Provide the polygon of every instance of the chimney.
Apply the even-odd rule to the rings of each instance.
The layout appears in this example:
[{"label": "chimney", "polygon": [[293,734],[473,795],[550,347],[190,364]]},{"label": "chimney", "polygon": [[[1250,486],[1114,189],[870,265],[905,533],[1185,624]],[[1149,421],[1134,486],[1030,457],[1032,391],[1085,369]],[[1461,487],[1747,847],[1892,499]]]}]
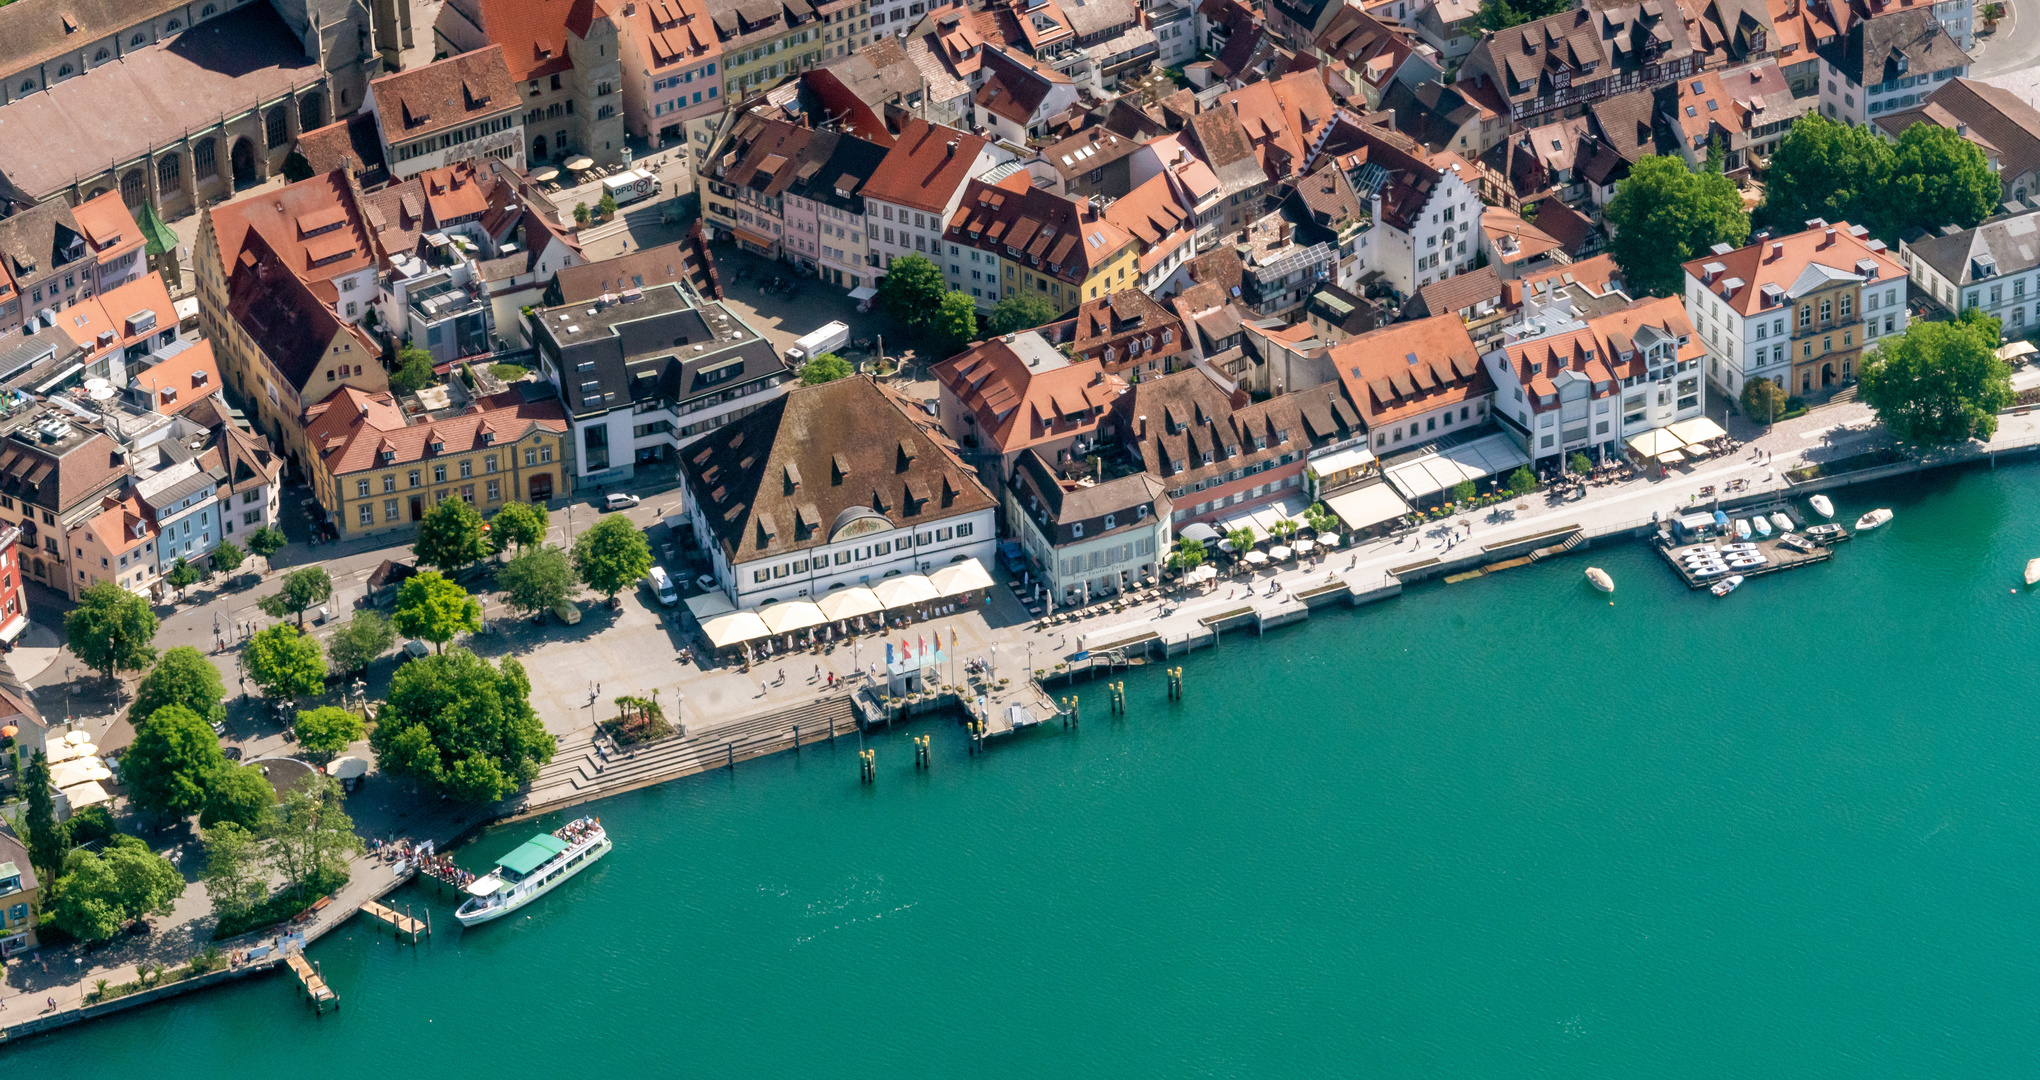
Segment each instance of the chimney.
[{"label": "chimney", "polygon": [[951,140],[946,145],[946,156],[952,159],[955,155],[958,147],[957,141]]},{"label": "chimney", "polygon": [[1147,417],[1145,414],[1138,416],[1138,437],[1145,439],[1147,431]]},{"label": "chimney", "polygon": [[1769,246],[1769,259],[1766,261],[1775,261],[1783,258],[1783,245],[1782,241],[1772,241]]},{"label": "chimney", "polygon": [[1824,230],[1822,247],[1825,248],[1833,245],[1836,241],[1836,229],[1831,226]]},{"label": "chimney", "polygon": [[1284,245],[1289,241],[1291,227],[1289,221],[1285,220],[1280,224],[1278,238]]}]

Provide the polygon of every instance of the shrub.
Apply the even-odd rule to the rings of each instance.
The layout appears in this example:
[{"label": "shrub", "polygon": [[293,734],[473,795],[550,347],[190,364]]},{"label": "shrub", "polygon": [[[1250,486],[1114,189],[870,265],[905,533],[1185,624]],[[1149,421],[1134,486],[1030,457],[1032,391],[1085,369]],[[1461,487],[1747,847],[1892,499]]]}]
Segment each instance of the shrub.
[{"label": "shrub", "polygon": [[213,931],[212,940],[223,940],[266,927],[292,918],[311,907],[321,897],[337,891],[348,882],[347,872],[335,870],[321,873],[308,882],[308,886],[302,895],[288,888],[241,913],[222,917]]}]

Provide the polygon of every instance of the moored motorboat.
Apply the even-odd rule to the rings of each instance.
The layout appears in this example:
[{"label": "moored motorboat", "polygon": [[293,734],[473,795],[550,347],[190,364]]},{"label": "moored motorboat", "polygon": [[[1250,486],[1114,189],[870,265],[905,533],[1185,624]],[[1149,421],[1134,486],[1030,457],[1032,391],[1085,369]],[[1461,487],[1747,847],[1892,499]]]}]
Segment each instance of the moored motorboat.
[{"label": "moored motorboat", "polygon": [[1859,532],[1876,528],[1890,521],[1894,516],[1894,512],[1887,508],[1877,508],[1860,517],[1855,524]]},{"label": "moored motorboat", "polygon": [[1772,534],[1772,525],[1764,515],[1759,514],[1752,517],[1751,522],[1755,531],[1760,537],[1767,538]]},{"label": "moored motorboat", "polygon": [[1825,518],[1832,518],[1834,514],[1834,508],[1832,503],[1825,495],[1815,494],[1808,499],[1809,503],[1816,513]]},{"label": "moored motorboat", "polygon": [[1842,537],[1844,533],[1843,527],[1836,523],[1829,522],[1812,526],[1805,530],[1806,537],[1817,542],[1828,542]]},{"label": "moored motorboat", "polygon": [[1752,527],[1750,521],[1745,518],[1736,518],[1733,523],[1736,536],[1741,540],[1748,540],[1752,534]]},{"label": "moored motorboat", "polygon": [[1611,576],[1599,567],[1588,567],[1585,572],[1586,579],[1598,590],[1605,593],[1612,593],[1614,589],[1614,583]]},{"label": "moored motorboat", "polygon": [[1781,533],[1790,532],[1794,526],[1789,516],[1779,510],[1771,514],[1770,519],[1777,531]]},{"label": "moored motorboat", "polygon": [[1725,596],[1732,592],[1742,584],[1745,580],[1742,575],[1736,574],[1716,583],[1710,587],[1710,591],[1718,597]]},{"label": "moored motorboat", "polygon": [[2040,559],[2029,560],[2026,565],[2024,573],[2025,583],[2030,587],[2040,582]]}]

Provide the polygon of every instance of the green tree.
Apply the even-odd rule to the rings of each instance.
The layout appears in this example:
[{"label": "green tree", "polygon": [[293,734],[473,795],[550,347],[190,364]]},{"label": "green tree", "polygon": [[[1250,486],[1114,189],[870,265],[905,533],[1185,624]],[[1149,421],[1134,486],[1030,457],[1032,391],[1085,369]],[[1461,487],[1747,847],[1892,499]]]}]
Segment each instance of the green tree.
[{"label": "green tree", "polygon": [[1585,453],[1575,452],[1568,458],[1568,466],[1571,473],[1584,474],[1592,471],[1592,462]]},{"label": "green tree", "polygon": [[555,547],[545,546],[530,549],[521,553],[500,569],[497,575],[497,584],[504,590],[506,602],[515,609],[530,614],[553,609],[565,602],[576,586],[574,572],[565,552]]},{"label": "green tree", "polygon": [[1746,380],[1738,402],[1744,415],[1754,422],[1769,425],[1775,422],[1787,406],[1788,394],[1782,386],[1766,377],[1758,376]]},{"label": "green tree", "polygon": [[573,217],[577,227],[586,227],[591,219],[591,212],[586,202],[578,202],[573,209]]},{"label": "green tree", "polygon": [[1225,534],[1222,539],[1236,559],[1244,557],[1247,552],[1254,549],[1255,541],[1254,531],[1250,527],[1241,526]]},{"label": "green tree", "polygon": [[614,218],[619,208],[617,203],[612,194],[605,191],[598,202],[597,209],[602,217],[606,220]]},{"label": "green tree", "polygon": [[24,816],[24,837],[32,866],[48,881],[56,881],[69,847],[65,825],[56,820],[49,765],[43,752],[38,750],[31,753],[21,779],[26,805]]},{"label": "green tree", "polygon": [[818,385],[846,377],[853,373],[853,369],[847,361],[833,353],[825,353],[817,356],[802,366],[799,373],[803,385]]},{"label": "green tree", "polygon": [[1470,480],[1461,480],[1451,488],[1450,494],[1454,503],[1463,505],[1471,501],[1477,493],[1476,485]]},{"label": "green tree", "polygon": [[887,313],[911,330],[919,332],[926,328],[939,310],[943,298],[948,291],[938,267],[923,255],[907,255],[894,261],[878,285],[879,301]]},{"label": "green tree", "polygon": [[289,572],[283,577],[278,591],[260,598],[258,605],[263,612],[274,618],[283,618],[295,613],[299,627],[303,626],[305,609],[325,603],[332,595],[332,582],[326,570],[318,566],[306,566]]},{"label": "green tree", "polygon": [[257,834],[266,828],[266,814],[277,801],[274,787],[259,766],[225,763],[207,778],[199,823],[208,832],[221,823],[235,824]]},{"label": "green tree", "polygon": [[1493,0],[1492,4],[1485,2],[1475,16],[1475,26],[1481,30],[1498,31],[1571,9],[1570,4],[1564,0],[1523,0],[1515,5],[1503,0]]},{"label": "green tree", "polygon": [[1632,293],[1639,296],[1681,296],[1684,291],[1682,264],[1722,242],[1739,247],[1749,235],[1749,221],[1734,183],[1716,172],[1691,172],[1678,157],[1650,155],[1639,159],[1606,208],[1606,218],[1615,231],[1610,247]]},{"label": "green tree", "polygon": [[967,295],[959,291],[952,291],[944,294],[926,333],[927,338],[946,354],[958,351],[978,336],[978,322],[975,302]]},{"label": "green tree", "polygon": [[270,865],[302,897],[307,884],[345,876],[347,858],[363,850],[363,845],[343,807],[339,782],[321,773],[309,773],[293,784],[271,815],[271,844],[268,852]]},{"label": "green tree", "polygon": [[511,502],[498,511],[489,522],[489,541],[492,554],[499,554],[515,545],[520,550],[543,542],[549,525],[549,516],[545,507],[533,503]]},{"label": "green tree", "polygon": [[400,585],[392,620],[396,630],[406,636],[432,642],[442,652],[445,644],[462,632],[478,632],[482,625],[480,604],[469,595],[464,588],[435,571],[426,571],[408,578]]},{"label": "green tree", "polygon": [[[267,891],[267,875],[263,871],[260,852],[261,830],[247,828],[231,820],[221,820],[202,829],[207,863],[200,876],[215,911],[224,918],[244,913],[261,901]],[[265,810],[264,830],[268,826]],[[270,787],[264,778],[263,787]],[[273,788],[269,796],[274,801]]]},{"label": "green tree", "polygon": [[436,567],[447,572],[453,572],[478,562],[490,554],[481,516],[472,504],[461,498],[450,498],[433,506],[420,523],[414,548],[419,564]]},{"label": "green tree", "polygon": [[230,575],[244,563],[246,555],[242,549],[230,542],[222,540],[211,552],[212,567],[218,572]]},{"label": "green tree", "polygon": [[281,530],[273,526],[265,525],[248,536],[248,549],[254,554],[267,560],[287,545],[288,539]]},{"label": "green tree", "polygon": [[584,584],[613,602],[615,596],[648,572],[653,562],[645,535],[627,518],[612,515],[578,537],[572,549],[572,560],[577,575]]},{"label": "green tree", "polygon": [[292,699],[316,693],[323,687],[328,668],[317,642],[292,625],[280,624],[257,632],[243,646],[244,665],[248,676],[270,697]]},{"label": "green tree", "polygon": [[1311,529],[1316,532],[1323,533],[1335,532],[1339,525],[1339,519],[1321,502],[1313,502],[1304,510],[1304,518]]},{"label": "green tree", "polygon": [[329,759],[345,750],[349,745],[362,737],[366,726],[363,719],[350,710],[333,706],[324,706],[312,710],[299,712],[295,726],[299,745],[308,753],[319,759]]},{"label": "green tree", "polygon": [[438,379],[430,353],[424,349],[405,344],[398,352],[396,366],[389,378],[390,387],[400,394],[410,394],[435,383]]},{"label": "green tree", "polygon": [[1207,552],[1202,542],[1186,537],[1178,539],[1174,548],[1170,551],[1166,561],[1168,566],[1186,572],[1202,564],[1206,559]]},{"label": "green tree", "polygon": [[154,853],[138,838],[122,835],[113,838],[101,853],[79,848],[68,855],[49,910],[53,924],[82,941],[105,941],[129,921],[150,914],[168,914],[175,899],[181,896],[186,886],[182,876],[168,860]]},{"label": "green tree", "polygon": [[409,775],[461,802],[493,802],[536,776],[538,767],[551,759],[554,741],[528,702],[530,682],[515,658],[504,657],[499,670],[467,650],[458,649],[410,662],[397,670],[369,741],[384,771]]},{"label": "green tree", "polygon": [[1797,119],[1771,158],[1763,201],[1757,214],[1765,224],[1780,234],[1800,232],[1810,218],[1874,225],[1881,219],[1873,210],[1883,186],[1889,181],[1893,162],[1893,149],[1872,127],[1841,124],[1811,111]]},{"label": "green tree", "polygon": [[183,557],[179,556],[168,573],[164,577],[165,582],[178,591],[180,598],[185,589],[201,580],[204,575]]},{"label": "green tree", "polygon": [[209,723],[225,720],[223,679],[217,667],[193,646],[178,646],[165,651],[156,666],[137,684],[134,700],[128,712],[129,724],[138,728],[161,709],[170,705],[182,705]]},{"label": "green tree", "polygon": [[989,318],[989,332],[995,336],[1039,327],[1055,320],[1060,311],[1044,297],[1029,293],[1012,293],[999,301],[994,307]]},{"label": "green tree", "polygon": [[182,705],[170,704],[156,711],[137,729],[134,742],[121,759],[123,781],[134,804],[144,810],[177,818],[200,811],[205,800],[207,779],[226,762],[217,737],[203,717]]},{"label": "green tree", "polygon": [[1522,466],[1512,473],[1508,481],[1510,490],[1517,495],[1524,495],[1537,490],[1538,482],[1534,473],[1526,466]]},{"label": "green tree", "polygon": [[1885,214],[1879,236],[1894,243],[1907,228],[1931,228],[1951,224],[1964,228],[1973,227],[1996,210],[2003,190],[1983,151],[1966,136],[1952,128],[1929,123],[1914,123],[1902,133],[1895,151],[1889,182],[1884,187],[1878,204]]},{"label": "green tree", "polygon": [[145,599],[109,581],[101,581],[81,593],[78,606],[66,615],[64,622],[68,646],[82,663],[112,679],[117,671],[142,671],[154,663],[158,654],[152,644],[159,622]]},{"label": "green tree", "polygon": [[1986,326],[1959,322],[1913,322],[1902,335],[1880,339],[1877,348],[1864,356],[1859,369],[1859,395],[1899,441],[1919,446],[1942,446],[1991,437],[1997,427],[1997,413],[2011,404],[2010,367],[1995,356],[1996,336],[1986,336]]},{"label": "green tree", "polygon": [[349,674],[359,672],[384,653],[395,643],[395,632],[388,619],[375,610],[361,609],[331,637],[327,645],[330,670]]}]

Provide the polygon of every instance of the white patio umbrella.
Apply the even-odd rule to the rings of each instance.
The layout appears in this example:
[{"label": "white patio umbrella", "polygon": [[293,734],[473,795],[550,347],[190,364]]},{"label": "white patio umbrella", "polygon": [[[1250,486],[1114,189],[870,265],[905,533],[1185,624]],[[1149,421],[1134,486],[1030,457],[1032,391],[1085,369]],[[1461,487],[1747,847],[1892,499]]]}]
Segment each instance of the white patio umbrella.
[{"label": "white patio umbrella", "polygon": [[1251,565],[1265,565],[1269,560],[1269,554],[1257,550],[1247,552],[1244,557],[1245,561]]},{"label": "white patio umbrella", "polygon": [[1270,549],[1269,556],[1273,559],[1279,561],[1285,560],[1293,556],[1294,552],[1289,546],[1283,545],[1278,545]]},{"label": "white patio umbrella", "polygon": [[888,610],[935,599],[941,594],[927,577],[917,574],[909,574],[883,580],[872,587],[872,591]]},{"label": "white patio umbrella", "polygon": [[1299,538],[1293,542],[1293,546],[1298,553],[1307,553],[1313,549],[1315,545],[1312,539],[1306,538]]}]

